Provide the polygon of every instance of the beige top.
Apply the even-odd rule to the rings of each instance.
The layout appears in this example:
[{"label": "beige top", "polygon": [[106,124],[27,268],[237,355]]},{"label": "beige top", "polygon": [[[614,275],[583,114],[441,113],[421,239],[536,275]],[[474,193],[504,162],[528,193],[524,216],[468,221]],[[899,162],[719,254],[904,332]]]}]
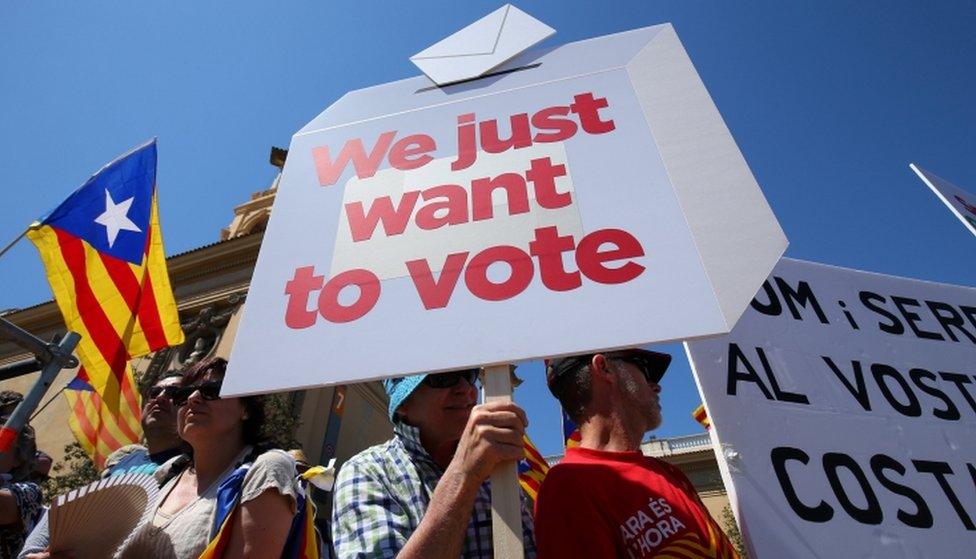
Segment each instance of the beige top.
[{"label": "beige top", "polygon": [[[118,556],[129,559],[152,557],[159,559],[196,559],[205,548],[208,542],[215,515],[217,488],[237,467],[251,449],[247,448],[221,475],[218,479],[195,500],[179,511],[171,515],[162,512],[158,508],[175,486],[180,476],[174,476],[161,488],[157,502],[154,506],[152,522],[142,527]],[[245,503],[259,496],[267,489],[273,489],[288,498],[294,515],[296,508],[295,461],[281,450],[270,450],[258,456],[244,478],[241,501]],[[173,459],[160,467],[161,472],[167,471],[172,465]]]}]

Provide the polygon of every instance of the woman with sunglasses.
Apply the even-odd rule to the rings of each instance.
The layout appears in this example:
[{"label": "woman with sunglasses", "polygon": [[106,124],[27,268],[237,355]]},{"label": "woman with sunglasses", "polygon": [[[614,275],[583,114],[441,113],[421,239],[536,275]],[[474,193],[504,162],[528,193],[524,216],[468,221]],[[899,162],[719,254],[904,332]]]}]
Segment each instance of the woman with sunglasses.
[{"label": "woman with sunglasses", "polygon": [[[191,451],[164,464],[156,474],[162,485],[151,521],[136,533],[123,551],[122,557],[141,557],[197,559],[206,548],[211,557],[237,558],[241,557],[272,558],[281,556],[296,510],[295,461],[282,450],[269,450],[261,435],[261,427],[265,416],[262,397],[220,398],[220,389],[227,363],[222,359],[213,359],[195,365],[185,373],[183,386],[173,393],[172,401],[178,407],[177,426],[180,437],[189,445]],[[218,490],[224,495],[232,485],[235,489],[238,504],[229,513],[217,503]]]}]

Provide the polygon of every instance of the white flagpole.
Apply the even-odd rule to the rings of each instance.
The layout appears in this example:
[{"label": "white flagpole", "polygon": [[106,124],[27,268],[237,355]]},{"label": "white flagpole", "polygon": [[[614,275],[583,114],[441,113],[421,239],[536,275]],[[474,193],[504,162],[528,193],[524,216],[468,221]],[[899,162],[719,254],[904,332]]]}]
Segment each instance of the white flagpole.
[{"label": "white flagpole", "polygon": [[3,248],[0,252],[0,258],[13,247],[18,242],[26,235],[28,229],[23,230],[17,237]]}]

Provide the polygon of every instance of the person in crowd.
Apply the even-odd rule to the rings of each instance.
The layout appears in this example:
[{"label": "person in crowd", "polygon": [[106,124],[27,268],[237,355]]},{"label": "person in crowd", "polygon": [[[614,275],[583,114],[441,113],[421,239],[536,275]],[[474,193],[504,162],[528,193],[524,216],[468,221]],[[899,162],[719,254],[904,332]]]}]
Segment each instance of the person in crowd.
[{"label": "person in crowd", "polygon": [[[344,463],[338,474],[333,495],[332,538],[336,556],[343,558],[474,558],[492,558],[491,491],[487,479],[498,464],[523,458],[523,436],[527,422],[524,411],[512,402],[492,402],[476,406],[478,368],[444,373],[415,375],[383,382],[390,399],[388,414],[395,426],[392,440],[365,450]],[[527,497],[522,494],[524,556],[535,557],[533,524]]]},{"label": "person in crowd", "polygon": [[[195,559],[202,556],[233,558],[279,558],[286,543],[296,511],[295,461],[282,450],[269,449],[261,434],[265,415],[263,397],[221,398],[219,394],[227,362],[218,358],[200,362],[186,371],[183,384],[173,395],[172,400],[177,409],[177,433],[189,446],[189,452],[165,463],[155,474],[163,484],[150,522],[135,533],[121,553],[122,557]],[[218,504],[218,490],[223,496]]]},{"label": "person in crowd", "polygon": [[142,393],[143,402],[141,423],[146,445],[129,445],[121,448],[108,456],[102,477],[127,473],[154,473],[160,465],[184,452],[184,443],[177,431],[176,413],[177,409],[173,402],[173,397],[183,383],[183,371],[170,371]]},{"label": "person in crowd", "polygon": [[[152,474],[166,461],[181,454],[184,449],[184,443],[177,433],[176,408],[172,400],[175,391],[182,385],[183,373],[179,371],[169,371],[142,392],[142,414],[141,421],[146,445],[129,445],[118,450],[108,456],[102,477],[127,473],[141,473]],[[46,552],[50,539],[47,515],[45,513],[26,539],[19,556],[24,559],[46,559],[51,556]]]},{"label": "person in crowd", "polygon": [[[30,479],[34,473],[37,454],[35,434],[30,425],[25,425],[20,432],[11,452],[0,454],[0,559],[6,559],[16,557],[29,533],[41,517],[43,495],[40,486]],[[0,392],[0,425],[4,424],[23,397],[20,393],[5,390]]]},{"label": "person in crowd", "polygon": [[53,458],[44,451],[39,450],[35,452],[34,466],[27,480],[38,484],[42,484],[50,478],[49,474],[53,464]]},{"label": "person in crowd", "polygon": [[553,359],[546,370],[549,389],[581,431],[580,445],[566,450],[565,458],[550,470],[541,486],[535,508],[539,558],[594,557],[638,557],[737,558],[734,548],[705,508],[689,480],[675,467],[641,453],[639,448],[645,432],[659,427],[662,420],[659,382],[670,363],[671,355],[638,349]]}]

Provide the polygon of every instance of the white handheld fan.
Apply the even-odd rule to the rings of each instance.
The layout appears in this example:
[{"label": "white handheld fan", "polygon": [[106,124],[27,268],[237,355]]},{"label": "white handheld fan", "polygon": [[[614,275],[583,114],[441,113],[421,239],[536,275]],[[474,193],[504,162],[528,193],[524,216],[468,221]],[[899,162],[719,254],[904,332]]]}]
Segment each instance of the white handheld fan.
[{"label": "white handheld fan", "polygon": [[153,477],[145,474],[124,474],[110,477],[58,496],[48,511],[51,551],[72,551],[77,559],[103,559],[113,555],[131,533],[148,521],[158,494],[158,485]]}]

